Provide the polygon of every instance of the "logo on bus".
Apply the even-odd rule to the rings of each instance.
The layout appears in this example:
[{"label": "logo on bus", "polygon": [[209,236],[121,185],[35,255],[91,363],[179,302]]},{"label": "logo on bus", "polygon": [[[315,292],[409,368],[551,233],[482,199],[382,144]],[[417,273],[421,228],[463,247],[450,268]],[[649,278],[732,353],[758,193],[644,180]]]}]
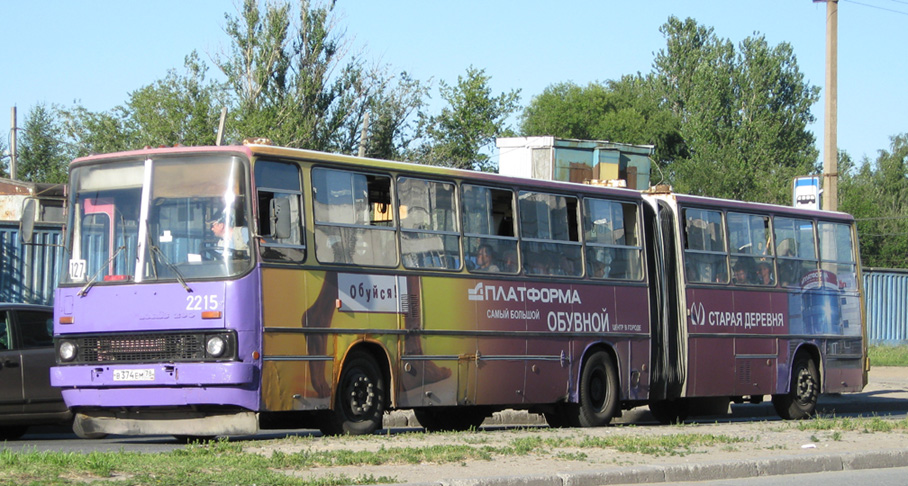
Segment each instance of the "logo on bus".
[{"label": "logo on bus", "polygon": [[692,304],[689,310],[691,325],[696,326],[708,326],[716,328],[741,327],[748,329],[784,327],[785,323],[785,313],[771,312],[718,311],[714,310],[707,312],[702,302],[697,302]]},{"label": "logo on bus", "polygon": [[690,311],[691,324],[695,326],[701,326],[705,325],[706,321],[706,313],[702,302],[692,304]]},{"label": "logo on bus", "polygon": [[516,286],[486,285],[480,281],[474,288],[468,290],[468,300],[473,301],[506,302],[539,302],[549,304],[582,304],[579,293],[576,289],[564,288],[532,287]]}]

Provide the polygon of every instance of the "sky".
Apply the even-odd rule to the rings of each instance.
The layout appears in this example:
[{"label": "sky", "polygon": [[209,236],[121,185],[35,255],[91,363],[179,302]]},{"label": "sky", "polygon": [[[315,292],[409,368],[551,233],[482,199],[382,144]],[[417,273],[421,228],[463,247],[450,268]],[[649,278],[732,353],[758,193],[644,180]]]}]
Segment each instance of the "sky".
[{"label": "sky", "polygon": [[[816,148],[823,152],[827,4],[804,0],[767,0],[760,2],[733,0],[646,0],[642,1],[566,0],[559,2],[528,0],[337,0],[338,27],[345,30],[354,52],[423,81],[432,81],[433,111],[441,110],[437,81],[455,84],[470,66],[486,70],[494,94],[519,89],[523,107],[548,86],[569,81],[580,85],[617,79],[624,75],[650,72],[655,55],[666,46],[659,29],[669,17],[690,18],[736,44],[752,35],[763,35],[771,47],[784,42],[791,44],[806,82],[821,88],[821,100],[811,109],[816,120],[809,128],[816,137]],[[210,67],[209,76],[219,75],[211,60],[229,50],[225,14],[237,15],[235,0],[159,0],[142,2],[117,0],[0,0],[0,30],[6,38],[0,82],[0,131],[8,148],[12,106],[18,107],[17,125],[21,128],[29,111],[39,103],[71,107],[78,103],[93,111],[107,111],[128,101],[129,93],[165,77],[170,69],[182,70],[184,58],[195,49]],[[840,0],[838,7],[838,147],[857,160],[877,157],[879,150],[890,150],[892,136],[908,132],[908,0]]]}]

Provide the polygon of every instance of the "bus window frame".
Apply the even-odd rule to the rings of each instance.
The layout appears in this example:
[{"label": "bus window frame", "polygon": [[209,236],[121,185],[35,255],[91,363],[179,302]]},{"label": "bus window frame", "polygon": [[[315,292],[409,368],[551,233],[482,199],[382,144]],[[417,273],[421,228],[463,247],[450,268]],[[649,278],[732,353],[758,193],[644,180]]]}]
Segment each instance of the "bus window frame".
[{"label": "bus window frame", "polygon": [[[270,263],[284,263],[301,264],[307,259],[308,249],[306,223],[305,189],[307,182],[302,164],[292,160],[284,160],[276,158],[260,157],[255,162],[251,169],[254,190],[255,236],[259,241],[260,245],[259,252],[261,259]],[[273,231],[268,235],[261,234],[260,231],[263,227],[263,217],[269,216],[267,212],[269,208],[261,207],[259,194],[264,191],[270,193],[273,200],[276,194],[296,196],[298,219],[290,221],[297,226],[300,242],[296,244],[290,243],[276,243],[269,240]],[[296,169],[299,185],[297,191],[267,186],[260,186],[256,172],[260,164],[280,164],[289,166]],[[301,252],[300,256],[294,256],[293,252]]]},{"label": "bus window frame", "polygon": [[[418,174],[404,174],[393,176],[393,200],[396,207],[397,226],[399,230],[398,245],[398,260],[403,267],[410,270],[456,272],[461,270],[464,265],[464,245],[463,241],[466,235],[462,229],[462,214],[459,190],[458,184],[454,181],[428,177],[423,177]],[[448,185],[452,186],[452,204],[454,228],[452,231],[442,230],[432,230],[412,228],[405,228],[401,214],[401,199],[399,187],[401,179],[411,179],[431,183]],[[443,266],[414,266],[408,265],[404,252],[404,233],[408,234],[433,235],[457,238],[457,246],[456,265],[451,267]],[[445,258],[450,257],[445,254]]]},{"label": "bus window frame", "polygon": [[[338,167],[322,165],[313,165],[309,170],[309,190],[312,200],[312,224],[314,253],[316,261],[323,265],[339,265],[360,267],[391,268],[400,267],[399,233],[400,227],[395,201],[397,199],[395,177],[391,172],[360,170],[358,168]],[[321,204],[317,200],[315,175],[316,171],[323,171],[365,176],[367,180],[367,204],[372,204],[368,190],[370,182],[368,177],[388,179],[388,208],[391,212],[390,226],[383,226],[371,224],[376,220],[370,220],[370,224],[325,222],[319,220],[317,207]],[[379,264],[372,262],[367,263],[352,261],[323,261],[319,256],[319,242],[318,231],[320,226],[324,227],[370,231],[389,232],[393,235],[391,239],[395,248],[393,253],[394,259],[386,264]],[[373,209],[369,208],[371,216]],[[373,257],[377,253],[372,251]]]},{"label": "bus window frame", "polygon": [[[686,284],[701,285],[727,286],[731,284],[731,275],[729,261],[729,248],[727,224],[725,210],[721,207],[704,207],[692,205],[680,205],[678,209],[679,217],[679,236],[682,240],[680,246],[681,251],[682,267]],[[688,233],[688,218],[686,213],[690,210],[718,213],[720,227],[718,233],[723,237],[722,250],[710,250],[690,249],[690,237]],[[689,271],[689,264],[693,263],[690,258],[691,255],[699,255],[708,258],[722,258],[722,266],[712,271],[712,277],[725,276],[721,281],[711,277],[707,280],[698,280],[692,279]],[[716,262],[708,262],[710,266]]]},{"label": "bus window frame", "polygon": [[[732,270],[732,276],[735,272],[734,268],[742,261],[750,261],[749,281],[743,282],[737,282],[734,277],[730,278],[735,286],[753,286],[765,288],[777,287],[778,283],[775,255],[775,242],[773,221],[773,214],[725,209],[724,214],[726,226],[726,236],[729,266]],[[739,251],[740,249],[732,246],[732,230],[729,220],[731,215],[748,217],[748,222],[750,217],[758,217],[764,220],[764,230],[769,232],[767,241],[762,253],[751,253]],[[758,270],[760,263],[769,263],[771,271],[771,284],[764,284],[759,282],[760,275]],[[746,228],[749,230],[749,223]]]},{"label": "bus window frame", "polygon": [[[579,279],[583,278],[587,275],[583,236],[582,217],[582,199],[580,195],[571,195],[552,191],[518,188],[515,192],[517,199],[517,214],[515,220],[518,232],[519,248],[522,258],[522,273],[534,277],[566,278]],[[576,240],[562,240],[528,237],[524,235],[523,212],[521,208],[522,194],[534,194],[555,197],[562,197],[566,199],[575,201],[573,222],[568,218],[568,238],[572,227],[576,235]],[[533,261],[527,256],[530,252],[525,249],[524,243],[533,244],[548,244],[578,248],[579,258],[571,263],[579,267],[580,271],[574,274],[547,272],[549,273],[539,273],[531,271],[529,266]],[[570,215],[570,205],[566,205],[566,209]],[[549,268],[556,268],[554,262]]]},{"label": "bus window frame", "polygon": [[[458,209],[460,213],[462,238],[462,251],[464,263],[468,272],[481,275],[496,274],[514,275],[522,273],[522,254],[520,250],[519,221],[517,197],[517,190],[512,187],[505,187],[482,183],[481,181],[461,180],[458,186],[460,199]],[[496,233],[479,233],[467,232],[467,222],[468,212],[465,206],[468,201],[465,195],[464,185],[493,191],[507,192],[509,196],[509,203],[511,214],[511,230],[512,236],[500,235]],[[498,271],[485,271],[472,267],[469,263],[475,263],[475,255],[481,246],[495,242],[499,256],[504,257],[500,246],[502,241],[511,245],[514,249],[509,248],[504,251],[514,251],[517,259],[516,268],[513,272],[503,270],[497,264]],[[490,223],[493,222],[494,204],[490,204],[488,214]],[[477,241],[476,251],[471,251],[473,240]]]},{"label": "bus window frame", "polygon": [[[578,211],[581,222],[580,231],[580,238],[584,249],[583,254],[585,271],[585,275],[592,280],[611,280],[631,282],[639,282],[643,280],[645,274],[641,227],[643,223],[641,205],[634,202],[598,195],[582,194]],[[623,245],[592,242],[588,241],[586,224],[588,220],[592,224],[592,216],[587,213],[587,200],[598,201],[619,205],[622,209],[622,220],[625,236],[627,232],[627,221],[624,210],[625,206],[632,206],[634,210],[634,237],[637,245]],[[629,251],[633,250],[637,254],[636,268],[632,271],[629,266],[624,275],[637,275],[637,278],[611,276],[611,268],[601,276],[597,276],[591,270],[592,261],[589,257],[589,250],[599,248]],[[600,259],[595,262],[601,263]]]}]

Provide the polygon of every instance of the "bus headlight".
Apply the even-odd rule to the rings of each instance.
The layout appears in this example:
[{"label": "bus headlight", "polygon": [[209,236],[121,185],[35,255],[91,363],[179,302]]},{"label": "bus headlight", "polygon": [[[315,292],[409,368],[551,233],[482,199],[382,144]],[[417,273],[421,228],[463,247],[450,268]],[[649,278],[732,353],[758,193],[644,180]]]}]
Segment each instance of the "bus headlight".
[{"label": "bus headlight", "polygon": [[75,344],[69,341],[62,341],[59,346],[59,356],[61,360],[65,362],[71,361],[76,358],[77,352],[77,348]]},{"label": "bus headlight", "polygon": [[206,350],[209,356],[217,358],[222,356],[225,352],[227,348],[227,343],[222,335],[214,335],[209,337],[208,338],[206,344]]}]

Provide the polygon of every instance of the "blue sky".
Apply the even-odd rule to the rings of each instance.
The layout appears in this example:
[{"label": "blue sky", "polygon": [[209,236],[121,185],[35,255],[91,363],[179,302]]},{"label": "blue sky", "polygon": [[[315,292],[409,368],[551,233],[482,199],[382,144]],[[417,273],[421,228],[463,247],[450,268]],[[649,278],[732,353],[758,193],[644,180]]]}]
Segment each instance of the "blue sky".
[{"label": "blue sky", "polygon": [[[791,43],[807,82],[823,88],[825,83],[826,4],[803,0],[768,0],[761,2],[687,0],[657,0],[629,2],[567,0],[560,2],[525,0],[521,1],[337,0],[339,26],[345,29],[353,50],[423,81],[434,80],[433,98],[438,101],[437,81],[452,83],[471,66],[485,70],[496,93],[520,88],[522,106],[551,84],[569,81],[582,85],[650,71],[654,56],[666,43],[658,29],[670,15],[693,18],[701,25],[712,27],[717,35],[737,43],[756,32],[764,35],[770,44]],[[76,100],[92,111],[105,111],[125,102],[130,92],[164,77],[169,69],[182,68],[184,56],[196,49],[207,62],[229,47],[223,15],[237,12],[234,0],[80,1],[2,1],[0,28],[6,39],[0,83],[0,133],[5,139],[10,131],[10,108],[17,105],[20,128],[29,110],[38,103],[72,106]],[[891,136],[908,132],[908,55],[908,0],[840,0],[839,9],[838,146],[856,159],[875,157],[880,149],[889,150]],[[824,104],[822,99],[812,109],[817,121],[810,127],[822,152]]]}]

